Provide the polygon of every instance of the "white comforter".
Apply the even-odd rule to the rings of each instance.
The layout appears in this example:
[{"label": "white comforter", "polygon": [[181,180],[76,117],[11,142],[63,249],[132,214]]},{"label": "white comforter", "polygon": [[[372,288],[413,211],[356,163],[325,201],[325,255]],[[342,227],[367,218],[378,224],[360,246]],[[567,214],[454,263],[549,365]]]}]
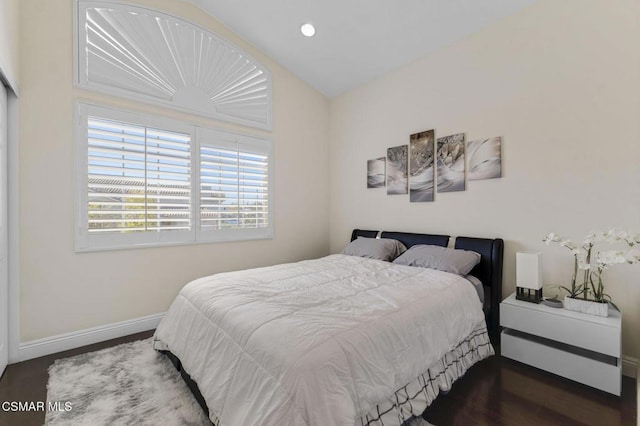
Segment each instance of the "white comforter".
[{"label": "white comforter", "polygon": [[182,289],[156,331],[155,349],[169,349],[181,359],[184,368],[198,384],[214,420],[229,426],[270,425],[352,425],[379,403],[393,396],[395,391],[410,382],[468,335],[484,318],[476,292],[470,283],[457,275],[346,255],[332,255],[321,259],[215,275],[193,281]]}]

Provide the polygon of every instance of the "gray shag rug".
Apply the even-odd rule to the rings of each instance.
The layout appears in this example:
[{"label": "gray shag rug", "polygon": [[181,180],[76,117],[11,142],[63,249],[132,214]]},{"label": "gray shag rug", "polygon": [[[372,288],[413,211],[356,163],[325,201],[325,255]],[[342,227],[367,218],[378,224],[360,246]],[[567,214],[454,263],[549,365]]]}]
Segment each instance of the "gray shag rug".
[{"label": "gray shag rug", "polygon": [[[152,348],[152,339],[146,339],[56,361],[49,369],[49,376],[47,401],[60,401],[63,408],[65,402],[71,403],[71,411],[50,411],[46,413],[45,424],[50,426],[67,425],[81,426],[120,425],[163,425],[167,426],[190,425],[212,425],[185,384],[180,375],[166,356],[158,353]],[[428,426],[431,424],[420,418],[413,418],[403,426]]]},{"label": "gray shag rug", "polygon": [[71,411],[47,411],[45,421],[46,425],[198,425],[207,425],[211,424],[177,371],[167,357],[152,349],[152,339],[146,339],[56,361],[49,369],[49,376],[47,401],[71,402]]}]

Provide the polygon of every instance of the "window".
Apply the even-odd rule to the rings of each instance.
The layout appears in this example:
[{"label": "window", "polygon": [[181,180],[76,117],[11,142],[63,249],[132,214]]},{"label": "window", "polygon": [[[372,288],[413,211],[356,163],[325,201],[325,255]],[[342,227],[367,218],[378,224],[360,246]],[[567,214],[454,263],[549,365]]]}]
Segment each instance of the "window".
[{"label": "window", "polygon": [[271,143],[267,140],[210,129],[197,128],[181,122],[78,103],[78,197],[78,229],[76,241],[77,250],[82,251],[182,243],[270,238],[272,234],[270,177]]},{"label": "window", "polygon": [[95,233],[186,230],[191,229],[191,154],[190,149],[191,135],[167,131],[88,116],[88,233]]},{"label": "window", "polygon": [[268,130],[272,129],[272,77],[268,69],[242,49],[205,29],[192,23],[150,8],[104,0],[75,0],[75,13],[74,83],[81,88],[123,97],[181,111]]},{"label": "window", "polygon": [[260,149],[247,138],[240,138],[234,135],[208,130],[203,130],[199,133],[200,145],[200,222],[202,231],[214,231],[239,228],[249,230],[267,228],[269,223],[269,182],[268,151]]}]

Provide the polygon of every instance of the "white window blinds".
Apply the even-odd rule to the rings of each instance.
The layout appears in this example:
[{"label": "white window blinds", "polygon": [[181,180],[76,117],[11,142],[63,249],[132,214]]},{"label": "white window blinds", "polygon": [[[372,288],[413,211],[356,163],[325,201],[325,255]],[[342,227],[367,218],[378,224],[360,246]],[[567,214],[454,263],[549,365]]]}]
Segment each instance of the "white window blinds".
[{"label": "white window blinds", "polygon": [[253,236],[267,236],[271,235],[270,150],[270,143],[262,139],[206,129],[199,129],[198,136],[199,141],[200,229],[203,234],[215,239],[216,235],[224,235],[224,230],[235,230],[238,235],[245,235],[247,239]]},{"label": "white window blinds", "polygon": [[152,231],[159,232],[191,229],[191,135],[89,116],[87,125],[88,155],[87,216],[89,233],[128,232]]},{"label": "white window blinds", "polygon": [[144,7],[117,1],[91,0],[76,0],[75,33],[76,38],[74,59],[75,83],[78,87],[182,111],[268,130],[272,128],[272,76],[267,68],[238,46],[195,24],[153,9],[151,5]]},{"label": "white window blinds", "polygon": [[241,151],[239,146],[235,149],[225,149],[208,146],[200,146],[200,189],[201,211],[201,229],[206,230],[232,228],[267,228],[269,223],[268,162],[267,155],[251,152],[246,148]]},{"label": "white window blinds", "polygon": [[76,251],[86,251],[216,241],[230,241],[271,238],[273,226],[272,191],[272,149],[270,140],[197,127],[179,121],[78,103],[77,160],[77,218]]}]

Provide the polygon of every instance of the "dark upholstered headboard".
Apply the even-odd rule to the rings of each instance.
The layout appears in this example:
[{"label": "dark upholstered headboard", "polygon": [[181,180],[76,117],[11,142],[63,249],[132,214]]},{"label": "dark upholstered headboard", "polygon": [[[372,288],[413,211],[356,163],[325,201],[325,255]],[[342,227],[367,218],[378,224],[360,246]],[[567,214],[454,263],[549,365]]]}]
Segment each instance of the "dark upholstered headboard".
[{"label": "dark upholstered headboard", "polygon": [[354,229],[351,236],[351,241],[352,241],[359,237],[374,238],[378,235],[379,231],[370,230],[366,230]]},{"label": "dark upholstered headboard", "polygon": [[502,239],[492,239],[465,237],[457,237],[455,241],[455,248],[474,251],[481,255],[481,262],[469,273],[481,280],[485,289],[485,304],[488,308],[486,311],[486,320],[491,340],[494,344],[498,344],[500,336],[499,306],[502,299],[502,280],[504,243]]},{"label": "dark upholstered headboard", "polygon": [[446,235],[421,234],[398,232],[385,232],[387,231],[381,233],[381,238],[395,239],[403,243],[408,248],[414,245],[423,244],[440,246],[445,247],[448,245],[450,236]]},{"label": "dark upholstered headboard", "polygon": [[[496,346],[499,342],[500,333],[499,312],[499,307],[502,297],[503,239],[495,239],[464,237],[456,237],[455,242],[455,248],[474,251],[481,255],[481,261],[470,273],[479,279],[485,288],[485,313],[488,330],[491,340]],[[427,244],[447,247],[450,237],[445,235],[423,234],[399,232],[389,232],[385,231],[380,234],[382,238],[396,239],[401,242],[408,248],[417,244]],[[362,237],[375,238],[380,231],[355,229],[352,233],[351,242],[360,236]]]},{"label": "dark upholstered headboard", "polygon": [[[382,238],[394,239],[403,243],[408,248],[414,245],[420,244],[435,245],[445,247],[447,246],[450,238],[450,236],[445,235],[423,234],[399,232],[389,232],[383,231],[380,236]],[[364,230],[355,229],[352,233],[351,240],[352,241],[359,237],[376,238],[379,232],[380,231]]]}]

